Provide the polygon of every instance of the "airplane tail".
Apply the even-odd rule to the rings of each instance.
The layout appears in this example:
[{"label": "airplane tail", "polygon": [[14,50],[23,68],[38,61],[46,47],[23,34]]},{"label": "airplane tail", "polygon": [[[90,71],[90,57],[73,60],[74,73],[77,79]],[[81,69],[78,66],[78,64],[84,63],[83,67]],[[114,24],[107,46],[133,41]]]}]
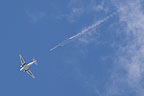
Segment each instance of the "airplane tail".
[{"label": "airplane tail", "polygon": [[36,60],[34,59],[36,58],[33,58],[33,62],[37,65],[38,64]]}]

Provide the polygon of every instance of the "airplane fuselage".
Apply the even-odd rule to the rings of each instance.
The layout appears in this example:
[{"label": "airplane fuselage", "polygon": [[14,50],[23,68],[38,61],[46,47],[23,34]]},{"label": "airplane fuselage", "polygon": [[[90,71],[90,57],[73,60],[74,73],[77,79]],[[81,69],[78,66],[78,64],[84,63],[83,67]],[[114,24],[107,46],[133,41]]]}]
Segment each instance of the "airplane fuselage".
[{"label": "airplane fuselage", "polygon": [[27,64],[23,65],[23,66],[20,70],[20,71],[24,70],[28,70],[29,66],[30,65]]},{"label": "airplane fuselage", "polygon": [[27,64],[23,66],[26,71],[29,67]]}]

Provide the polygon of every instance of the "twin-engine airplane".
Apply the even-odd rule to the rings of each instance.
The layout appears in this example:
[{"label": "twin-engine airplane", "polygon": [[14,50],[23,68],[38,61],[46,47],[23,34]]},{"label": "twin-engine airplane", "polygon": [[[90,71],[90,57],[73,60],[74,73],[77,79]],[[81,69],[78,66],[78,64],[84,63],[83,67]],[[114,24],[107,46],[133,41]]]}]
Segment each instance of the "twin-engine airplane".
[{"label": "twin-engine airplane", "polygon": [[29,68],[31,65],[35,63],[36,65],[37,63],[37,62],[34,58],[32,63],[31,61],[29,64],[26,64],[22,56],[21,57],[21,53],[20,56],[19,54],[22,65],[19,67],[21,67],[20,71],[24,70],[24,72],[27,72],[32,78],[36,78],[35,77],[32,73]]}]

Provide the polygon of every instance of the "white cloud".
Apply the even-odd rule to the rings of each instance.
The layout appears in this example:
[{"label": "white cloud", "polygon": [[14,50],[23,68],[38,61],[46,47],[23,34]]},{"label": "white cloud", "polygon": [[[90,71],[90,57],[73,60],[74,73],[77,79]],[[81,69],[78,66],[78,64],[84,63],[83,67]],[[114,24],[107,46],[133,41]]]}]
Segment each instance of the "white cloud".
[{"label": "white cloud", "polygon": [[82,15],[84,10],[82,9],[84,8],[72,8],[70,13],[67,15],[66,15],[68,20],[71,22],[75,22],[75,19],[81,16]]},{"label": "white cloud", "polygon": [[[107,94],[112,95],[120,95],[124,94],[125,95],[129,93],[122,87],[124,86],[130,90],[138,96],[143,96],[144,94],[144,85],[142,85],[143,76],[144,72],[144,32],[144,13],[143,13],[141,4],[140,0],[134,0],[120,1],[116,0],[118,1],[113,1],[118,10],[120,10],[119,14],[120,16],[120,20],[121,24],[125,23],[125,25],[126,25],[124,29],[125,29],[126,35],[128,39],[126,39],[127,45],[123,47],[124,46],[121,46],[119,52],[124,54],[121,56],[119,56],[118,61],[115,63],[119,63],[118,64],[115,68],[120,70],[118,71],[116,69],[112,75],[112,81],[110,86],[109,84],[109,89],[114,89],[114,91],[112,91],[108,90]],[[125,74],[122,74],[120,71],[123,70]],[[121,75],[122,76],[117,76],[117,75]],[[123,92],[120,91],[124,90],[123,91]],[[115,83],[116,81],[116,85]]]},{"label": "white cloud", "polygon": [[69,5],[68,3],[68,7],[69,11],[66,13],[60,15],[55,18],[60,19],[66,19],[70,22],[73,23],[78,22],[79,19],[84,17],[84,16],[88,15],[89,16],[98,14],[96,13],[99,12],[108,12],[108,8],[105,3],[104,0],[103,0],[100,2],[99,2],[95,0],[88,0],[90,1],[84,0],[70,0]]}]

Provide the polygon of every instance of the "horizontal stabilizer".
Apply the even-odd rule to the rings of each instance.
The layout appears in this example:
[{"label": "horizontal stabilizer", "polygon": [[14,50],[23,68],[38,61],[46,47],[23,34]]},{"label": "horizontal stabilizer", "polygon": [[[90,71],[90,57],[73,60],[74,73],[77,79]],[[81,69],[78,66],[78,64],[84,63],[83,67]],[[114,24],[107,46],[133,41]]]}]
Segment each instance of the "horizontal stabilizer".
[{"label": "horizontal stabilizer", "polygon": [[33,62],[36,64],[38,64],[36,60],[34,59],[36,58],[33,58]]}]

